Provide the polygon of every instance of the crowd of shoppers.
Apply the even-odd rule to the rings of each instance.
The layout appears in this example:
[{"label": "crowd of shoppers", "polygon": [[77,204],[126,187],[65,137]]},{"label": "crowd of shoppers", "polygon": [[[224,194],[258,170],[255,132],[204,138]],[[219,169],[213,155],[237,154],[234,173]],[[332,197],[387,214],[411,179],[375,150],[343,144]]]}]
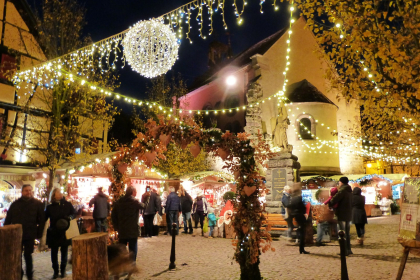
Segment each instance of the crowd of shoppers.
[{"label": "crowd of shoppers", "polygon": [[[196,230],[200,224],[202,235],[204,235],[205,216],[209,231],[210,239],[218,219],[213,210],[208,204],[203,193],[201,191],[194,200],[182,186],[176,191],[174,187],[169,187],[169,193],[163,192],[162,201],[156,191],[148,185],[140,201],[136,199],[137,189],[129,185],[124,196],[114,203],[111,217],[114,229],[118,232],[118,242],[128,247],[135,262],[137,255],[137,240],[140,235],[139,218],[142,212],[145,228],[145,237],[149,238],[155,235],[156,219],[166,213],[168,235],[179,233],[179,223],[183,221],[184,226],[183,233],[193,234],[193,219]],[[49,203],[45,208],[43,203],[33,197],[32,185],[23,185],[21,198],[12,203],[5,219],[5,225],[14,224],[21,224],[23,231],[22,242],[23,254],[26,265],[26,274],[28,279],[33,279],[33,273],[32,254],[34,250],[35,239],[41,239],[46,220],[49,220],[46,240],[48,246],[51,250],[51,260],[53,271],[53,279],[65,276],[67,261],[68,250],[71,240],[67,239],[66,232],[76,212],[71,203],[66,200],[59,188],[52,189],[50,196]],[[344,231],[346,239],[345,252],[347,256],[352,254],[350,239],[350,221],[356,226],[358,244],[363,245],[365,230],[367,219],[365,209],[365,197],[361,195],[361,189],[356,187],[352,190],[347,177],[341,177],[338,183],[338,188],[331,188],[330,192],[331,196],[325,203],[336,215],[339,229]],[[293,221],[297,222],[297,240],[300,254],[310,254],[305,249],[305,230],[311,222],[311,204],[303,199],[299,188],[291,188],[285,185],[282,200],[282,213],[288,226],[286,237],[291,239],[294,226]],[[90,207],[94,206],[93,215],[96,232],[107,232],[107,218],[110,212],[109,198],[103,192],[102,188],[98,188],[98,192],[89,203]],[[321,246],[325,223],[320,222],[318,226],[318,235],[316,245]],[[61,264],[58,260],[58,250],[61,250]],[[176,225],[176,230],[172,231],[172,225]]]}]

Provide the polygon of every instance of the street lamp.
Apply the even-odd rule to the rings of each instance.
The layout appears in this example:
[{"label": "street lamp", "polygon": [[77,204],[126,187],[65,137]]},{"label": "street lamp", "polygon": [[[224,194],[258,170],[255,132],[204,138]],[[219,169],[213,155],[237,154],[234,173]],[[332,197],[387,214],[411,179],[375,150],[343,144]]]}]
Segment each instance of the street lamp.
[{"label": "street lamp", "polygon": [[226,79],[226,83],[228,86],[232,86],[236,85],[237,81],[237,78],[233,75],[229,75]]}]

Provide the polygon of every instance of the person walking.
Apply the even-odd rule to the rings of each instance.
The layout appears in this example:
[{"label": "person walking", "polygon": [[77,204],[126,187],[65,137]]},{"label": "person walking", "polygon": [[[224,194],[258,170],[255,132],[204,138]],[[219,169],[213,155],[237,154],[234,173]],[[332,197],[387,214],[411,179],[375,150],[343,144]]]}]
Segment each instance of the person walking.
[{"label": "person walking", "polygon": [[137,244],[139,233],[139,226],[138,222],[139,220],[140,210],[146,208],[145,204],[136,199],[137,190],[132,186],[128,186],[126,190],[126,194],[117,201],[114,205],[113,209],[111,213],[111,217],[114,228],[118,233],[118,242],[126,247],[128,243],[129,252],[133,252],[133,261],[136,262],[137,254]]},{"label": "person walking", "polygon": [[179,215],[182,210],[181,206],[181,202],[180,198],[175,191],[175,187],[169,187],[170,193],[167,199],[166,204],[165,212],[169,215],[169,225],[168,229],[169,231],[169,235],[172,235],[172,224],[175,223],[176,225],[176,235],[178,235],[179,231]]},{"label": "person walking", "polygon": [[291,220],[295,219],[298,224],[299,250],[300,254],[310,254],[310,252],[304,250],[305,245],[306,229],[306,221],[308,218],[307,209],[304,203],[302,198],[300,189],[294,189],[290,200],[289,207],[289,213]]},{"label": "person walking", "polygon": [[338,204],[336,208],[336,213],[339,229],[344,231],[346,235],[346,256],[354,253],[351,251],[350,234],[350,223],[352,219],[352,191],[351,186],[347,185],[349,181],[347,177],[341,177],[339,180],[339,190],[337,193],[329,202],[330,207],[334,207],[334,205]]},{"label": "person walking", "polygon": [[291,196],[291,189],[290,187],[286,185],[284,188],[283,192],[282,201],[281,199],[282,205],[282,212],[284,220],[288,223],[287,224],[288,228],[286,232],[286,238],[292,238],[292,232],[294,227],[293,223],[293,219],[290,219],[288,207],[290,202]]},{"label": "person walking", "polygon": [[357,237],[358,244],[363,245],[364,241],[365,228],[365,224],[367,224],[367,217],[365,209],[365,197],[361,195],[361,190],[358,186],[353,189],[352,206],[352,223],[355,224],[357,234],[358,238]]},{"label": "person walking", "polygon": [[98,193],[91,199],[89,203],[89,207],[90,207],[94,206],[93,217],[95,222],[95,226],[96,232],[107,232],[107,222],[106,220],[110,211],[110,205],[108,196],[107,196],[103,193],[103,189],[104,188],[100,187],[98,189]]},{"label": "person walking", "polygon": [[153,235],[153,226],[154,228],[153,221],[156,214],[156,213],[160,211],[160,200],[157,194],[153,191],[152,190],[150,186],[146,186],[146,191],[142,196],[142,201],[146,206],[143,217],[144,219],[145,231],[146,237],[151,238]]},{"label": "person walking", "polygon": [[[34,250],[35,239],[41,239],[45,223],[44,206],[42,202],[34,198],[32,186],[28,184],[24,184],[21,189],[22,194],[20,198],[11,204],[6,216],[4,225],[21,224],[22,226],[22,250],[26,265],[26,274],[28,280],[33,280],[33,265],[32,254]],[[23,276],[23,268],[22,270],[22,278]]]},{"label": "person walking", "polygon": [[[66,238],[66,230],[69,228],[71,219],[73,219],[76,212],[71,203],[66,201],[59,188],[52,189],[50,196],[50,204],[46,207],[45,214],[46,219],[50,218],[50,225],[47,231],[47,244],[51,250],[51,257],[52,267],[54,271],[53,279],[57,279],[60,267],[61,278],[65,278],[65,273],[68,256],[68,247],[71,241]],[[58,253],[59,247],[61,252],[61,264],[59,268]]]},{"label": "person walking", "polygon": [[[202,236],[204,236],[203,228],[204,224],[204,218],[207,213],[207,204],[206,200],[202,191],[198,193],[196,200],[193,205],[193,212],[196,216],[197,214],[197,219],[199,219],[200,224],[202,232]],[[198,224],[196,221],[195,228],[197,228]]]},{"label": "person walking", "polygon": [[[193,232],[191,214],[193,202],[192,197],[186,192],[182,186],[181,186],[179,190],[181,197],[180,196],[182,213],[184,225],[184,230],[182,233],[188,234],[186,233],[192,234]],[[189,227],[189,232],[188,230]]]}]

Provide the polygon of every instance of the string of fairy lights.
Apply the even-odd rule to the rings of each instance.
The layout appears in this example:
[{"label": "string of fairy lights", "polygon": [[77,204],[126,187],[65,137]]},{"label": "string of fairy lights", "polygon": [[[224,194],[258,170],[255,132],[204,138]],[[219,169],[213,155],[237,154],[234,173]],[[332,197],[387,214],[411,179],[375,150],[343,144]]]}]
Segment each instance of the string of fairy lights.
[{"label": "string of fairy lights", "polygon": [[[406,139],[412,143],[410,144],[400,144],[396,149],[400,152],[400,156],[393,156],[386,153],[387,147],[384,146],[384,142],[380,140],[381,133],[377,134],[378,139],[373,141],[372,140],[359,138],[356,142],[360,142],[359,148],[362,150],[349,150],[353,146],[357,147],[357,144],[352,145],[344,149],[344,150],[357,153],[362,156],[377,159],[388,162],[395,163],[403,163],[401,164],[412,163],[419,164],[419,158],[417,157],[413,158],[411,155],[415,154],[419,155],[418,146],[411,138]],[[369,67],[364,60],[360,60],[360,71],[366,73],[366,79],[374,85],[373,89],[377,92],[381,92],[385,95],[388,95],[388,92],[382,90],[375,78],[373,73],[369,69]],[[330,29],[337,28],[340,34],[338,38],[343,39],[348,35],[343,25],[339,21],[339,19],[335,19],[332,26],[326,25],[315,20],[316,24],[326,27]],[[409,129],[403,129],[389,132],[390,135],[394,134],[401,135],[409,130],[413,132],[420,127],[410,118],[401,117],[405,123],[412,123],[412,127]],[[393,145],[393,141],[388,144]]]},{"label": "string of fairy lights", "polygon": [[[44,80],[49,79],[49,84],[59,77],[60,69],[65,69],[73,74],[88,79],[97,66],[101,72],[106,72],[117,68],[117,63],[121,62],[121,68],[125,67],[127,58],[123,49],[123,42],[126,37],[130,35],[132,27],[119,33],[99,41],[93,44],[56,58],[37,65],[23,71],[19,71],[14,78],[15,84],[30,80],[36,84]],[[199,33],[199,37],[206,40],[207,36],[203,33],[210,35],[213,33],[213,21],[214,14],[218,13],[222,15],[222,20],[224,29],[229,29],[225,20],[225,9],[227,0],[194,0],[154,19],[148,21],[160,21],[162,25],[169,27],[175,35],[179,44],[184,36],[192,43],[190,35],[193,25],[191,22],[195,14],[195,19]],[[240,25],[243,21],[243,15],[245,8],[248,4],[246,0],[231,0],[237,22]],[[276,0],[272,0],[274,8],[276,11],[280,8],[276,4]],[[266,1],[260,1],[260,12],[263,13],[263,5]],[[207,17],[204,15],[207,10]],[[206,22],[208,26],[205,28]]]}]

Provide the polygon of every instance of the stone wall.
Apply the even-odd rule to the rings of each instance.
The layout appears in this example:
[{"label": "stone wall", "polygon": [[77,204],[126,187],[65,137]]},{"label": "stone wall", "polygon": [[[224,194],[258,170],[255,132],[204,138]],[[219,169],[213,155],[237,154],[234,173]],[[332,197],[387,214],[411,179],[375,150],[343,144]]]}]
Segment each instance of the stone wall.
[{"label": "stone wall", "polygon": [[273,170],[277,168],[284,168],[286,171],[285,185],[292,187],[295,182],[300,178],[295,178],[294,171],[296,170],[297,177],[299,174],[300,164],[297,160],[299,159],[297,157],[288,152],[279,152],[275,157],[271,158],[268,162],[268,166],[265,178],[266,178],[266,186],[270,191],[268,195],[266,195],[266,209],[267,213],[277,214],[281,214],[281,201],[277,200],[274,200],[273,193]]}]

